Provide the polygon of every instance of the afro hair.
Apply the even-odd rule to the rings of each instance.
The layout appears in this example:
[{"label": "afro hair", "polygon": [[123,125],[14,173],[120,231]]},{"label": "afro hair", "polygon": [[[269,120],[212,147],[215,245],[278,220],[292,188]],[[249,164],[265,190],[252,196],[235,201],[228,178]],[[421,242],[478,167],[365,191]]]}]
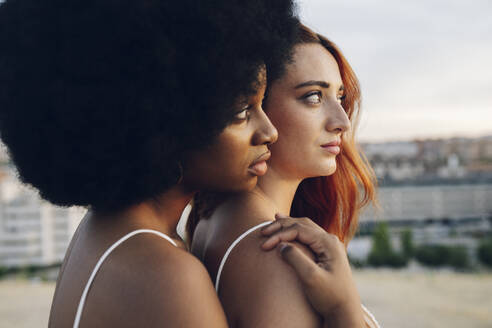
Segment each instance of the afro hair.
[{"label": "afro hair", "polygon": [[205,146],[232,120],[237,99],[254,92],[257,87],[258,72],[264,65],[279,73],[288,59],[297,33],[298,22],[292,0],[213,0],[207,1],[185,0],[175,1],[151,0],[7,0],[0,5],[0,137],[6,145],[22,181],[35,187],[44,199],[61,206],[88,206],[104,209],[120,209],[157,196],[176,184],[180,175],[180,161],[186,159],[186,154]]}]

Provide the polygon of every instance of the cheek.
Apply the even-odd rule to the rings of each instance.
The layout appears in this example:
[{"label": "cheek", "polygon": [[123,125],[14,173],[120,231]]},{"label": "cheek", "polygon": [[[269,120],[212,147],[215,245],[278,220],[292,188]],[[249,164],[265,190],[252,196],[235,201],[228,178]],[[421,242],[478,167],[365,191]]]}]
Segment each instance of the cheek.
[{"label": "cheek", "polygon": [[279,134],[278,141],[269,147],[272,152],[272,157],[270,161],[270,166],[274,169],[294,177],[301,178],[329,175],[333,173],[334,158],[329,158],[320,151],[320,146],[322,142],[327,140],[322,140],[324,119],[319,112],[297,107],[297,108],[284,109],[283,113],[272,113],[270,117],[277,129]]},{"label": "cheek", "polygon": [[[239,191],[252,189],[256,184],[256,179],[248,173],[248,167],[251,160],[250,159],[249,152],[250,148],[248,144],[238,143],[229,143],[222,148],[220,154],[217,154],[216,159],[216,164],[212,172],[204,172],[204,174],[208,180],[214,180],[209,182],[214,185],[214,189],[218,191]],[[212,155],[211,160],[215,162],[215,160]]]},{"label": "cheek", "polygon": [[233,174],[243,169],[244,165],[246,164],[249,153],[251,149],[249,139],[246,134],[236,133],[225,133],[221,136],[220,145],[214,149],[212,156],[214,156],[222,163],[223,171],[227,174],[229,172]]},{"label": "cheek", "polygon": [[240,190],[249,188],[249,180],[251,180],[247,172],[249,153],[250,148],[246,138],[236,134],[223,133],[218,138],[214,144],[196,154],[190,158],[187,170],[188,179],[185,181],[197,189],[208,189],[218,191]]},{"label": "cheek", "polygon": [[274,115],[272,118],[272,122],[277,129],[279,134],[278,141],[270,147],[272,150],[272,154],[277,155],[277,154],[288,158],[305,157],[312,151],[318,137],[319,121],[312,113],[305,113],[305,108],[304,110],[297,108],[286,108],[282,114],[283,115]]}]

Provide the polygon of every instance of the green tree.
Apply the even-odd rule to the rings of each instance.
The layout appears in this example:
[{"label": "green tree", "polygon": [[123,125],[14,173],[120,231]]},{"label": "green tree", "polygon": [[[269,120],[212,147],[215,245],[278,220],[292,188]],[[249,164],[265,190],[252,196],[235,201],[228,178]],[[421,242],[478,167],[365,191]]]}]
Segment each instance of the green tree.
[{"label": "green tree", "polygon": [[422,245],[416,249],[415,258],[421,263],[428,266],[435,267],[445,266],[448,262],[449,256],[449,248],[442,245]]},{"label": "green tree", "polygon": [[368,263],[373,266],[379,267],[381,266],[402,267],[406,265],[407,261],[405,257],[401,255],[394,252],[391,244],[388,226],[385,222],[380,222],[377,226],[373,234],[372,239],[372,248],[369,254],[368,259]]},{"label": "green tree", "polygon": [[470,263],[468,253],[466,247],[458,245],[459,246],[431,245],[422,245],[416,249],[415,258],[421,263],[428,266],[435,267],[446,266],[450,266],[456,269],[466,269],[470,267]]},{"label": "green tree", "polygon": [[9,270],[5,267],[0,266],[0,278],[1,278],[5,275],[6,275],[8,271]]},{"label": "green tree", "polygon": [[452,246],[450,248],[448,262],[449,265],[456,269],[466,269],[470,267],[470,262],[468,252],[466,247],[464,246]]},{"label": "green tree", "polygon": [[407,259],[413,258],[415,250],[415,248],[413,242],[413,234],[411,229],[407,228],[401,232],[400,238],[401,244],[402,255]]},{"label": "green tree", "polygon": [[477,256],[480,261],[480,262],[489,267],[492,267],[492,238],[482,240],[477,249]]}]

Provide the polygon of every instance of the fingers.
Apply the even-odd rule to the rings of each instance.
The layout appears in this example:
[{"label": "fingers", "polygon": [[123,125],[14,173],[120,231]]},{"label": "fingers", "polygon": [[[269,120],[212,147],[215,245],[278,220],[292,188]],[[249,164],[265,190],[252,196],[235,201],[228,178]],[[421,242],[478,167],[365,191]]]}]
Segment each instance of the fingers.
[{"label": "fingers", "polygon": [[261,229],[261,233],[265,236],[271,235],[272,234],[282,229],[282,224],[278,221],[274,221],[274,222],[266,226]]},{"label": "fingers", "polygon": [[281,229],[294,223],[296,219],[290,217],[279,213],[275,214],[276,221],[266,226],[261,229],[261,233],[266,236],[270,235]]},{"label": "fingers", "polygon": [[289,227],[295,224],[300,224],[311,227],[314,229],[322,230],[322,228],[320,227],[310,219],[305,217],[299,218],[295,218],[281,214],[277,213],[275,216],[276,220],[272,223],[262,228],[261,231],[264,236],[270,235],[283,228]]},{"label": "fingers", "polygon": [[299,230],[291,227],[290,228],[284,229],[278,231],[273,235],[268,238],[261,246],[264,250],[268,250],[272,249],[276,246],[281,242],[290,241],[296,240],[298,238]]},{"label": "fingers", "polygon": [[296,240],[309,247],[314,252],[317,254],[324,251],[322,244],[328,237],[326,232],[313,222],[310,219],[304,218],[295,219],[288,217],[277,216],[277,220],[263,229],[262,233],[269,238],[261,245],[264,250],[269,250],[274,248],[281,242],[288,242]]},{"label": "fingers", "polygon": [[304,285],[310,285],[313,281],[313,277],[316,273],[320,269],[315,262],[302,252],[299,248],[292,244],[282,242],[278,248],[282,257],[295,271],[298,277]]},{"label": "fingers", "polygon": [[297,241],[307,246],[311,249],[316,253],[321,245],[319,245],[322,240],[322,234],[326,234],[323,230],[321,234],[318,230],[311,227],[307,227],[301,224],[295,223],[278,231],[273,234],[262,244],[262,248],[266,250],[270,250],[276,246],[281,242],[288,242]]}]

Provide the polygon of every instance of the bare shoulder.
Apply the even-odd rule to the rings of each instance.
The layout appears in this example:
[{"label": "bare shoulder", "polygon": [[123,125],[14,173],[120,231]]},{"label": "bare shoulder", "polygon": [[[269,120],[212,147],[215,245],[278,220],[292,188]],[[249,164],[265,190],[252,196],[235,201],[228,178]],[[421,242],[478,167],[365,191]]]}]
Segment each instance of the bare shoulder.
[{"label": "bare shoulder", "polygon": [[[277,327],[319,327],[321,322],[318,316],[307,300],[301,284],[292,268],[282,260],[277,250],[265,252],[259,247],[265,239],[261,235],[260,231],[256,230],[243,239],[233,250],[224,267],[219,289],[219,295],[227,315],[230,321],[241,322],[240,326]],[[298,244],[308,255],[313,256],[304,246]]]},{"label": "bare shoulder", "polygon": [[[173,326],[186,327],[226,327],[225,317],[207,272],[201,263],[189,253],[172,245],[168,242],[157,236],[149,234],[142,234],[131,238],[117,248],[103,265],[94,282],[84,311],[92,322],[88,322],[86,326],[151,327]],[[82,319],[82,328],[84,323]]]}]

